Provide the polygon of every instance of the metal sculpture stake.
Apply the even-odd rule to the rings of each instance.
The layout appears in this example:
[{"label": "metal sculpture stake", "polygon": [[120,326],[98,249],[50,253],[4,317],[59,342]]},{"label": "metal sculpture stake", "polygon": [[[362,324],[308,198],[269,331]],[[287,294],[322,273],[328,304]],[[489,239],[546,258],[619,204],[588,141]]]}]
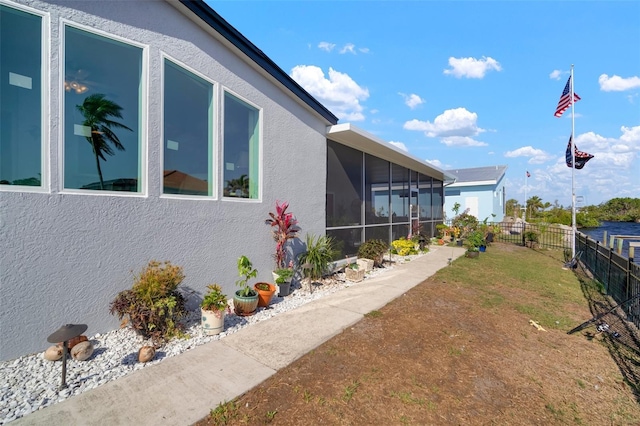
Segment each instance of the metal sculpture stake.
[{"label": "metal sculpture stake", "polygon": [[66,380],[66,363],[68,351],[68,341],[80,335],[86,331],[88,327],[86,324],[65,324],[47,338],[47,342],[54,343],[63,342],[62,367],[62,381],[59,390],[61,390],[67,387]]}]

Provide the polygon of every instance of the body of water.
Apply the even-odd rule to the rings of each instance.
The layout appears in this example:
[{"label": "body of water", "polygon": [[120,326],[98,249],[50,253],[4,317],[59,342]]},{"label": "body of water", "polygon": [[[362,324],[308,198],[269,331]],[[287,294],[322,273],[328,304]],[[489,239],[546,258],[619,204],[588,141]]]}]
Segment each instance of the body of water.
[{"label": "body of water", "polygon": [[[623,256],[628,256],[629,241],[640,241],[640,223],[628,222],[602,222],[601,226],[596,228],[586,228],[578,229],[578,231],[588,235],[590,238],[600,242],[608,246],[610,241],[610,236],[615,235],[635,236],[637,238],[631,239],[624,239],[622,253]],[[635,248],[635,261],[640,263],[640,248]],[[607,234],[607,242],[603,241],[605,230]]]}]

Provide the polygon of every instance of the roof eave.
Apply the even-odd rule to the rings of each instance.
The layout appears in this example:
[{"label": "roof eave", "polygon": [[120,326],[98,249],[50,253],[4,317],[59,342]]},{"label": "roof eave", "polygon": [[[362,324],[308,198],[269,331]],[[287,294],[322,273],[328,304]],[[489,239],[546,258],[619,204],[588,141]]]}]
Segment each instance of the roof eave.
[{"label": "roof eave", "polygon": [[349,123],[343,123],[327,127],[327,139],[332,140],[339,143],[414,170],[426,175],[440,180],[446,183],[455,181],[456,177],[433,165],[417,158],[406,152]]}]

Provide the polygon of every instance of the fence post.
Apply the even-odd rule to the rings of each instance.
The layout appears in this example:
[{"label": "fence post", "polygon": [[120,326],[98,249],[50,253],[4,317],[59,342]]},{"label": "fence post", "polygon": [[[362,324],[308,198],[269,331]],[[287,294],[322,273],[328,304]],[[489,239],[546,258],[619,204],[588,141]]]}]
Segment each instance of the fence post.
[{"label": "fence post", "polygon": [[607,272],[607,281],[605,284],[607,294],[608,292],[609,294],[610,273],[611,271],[611,254],[613,250],[613,248],[608,248],[608,253]]}]

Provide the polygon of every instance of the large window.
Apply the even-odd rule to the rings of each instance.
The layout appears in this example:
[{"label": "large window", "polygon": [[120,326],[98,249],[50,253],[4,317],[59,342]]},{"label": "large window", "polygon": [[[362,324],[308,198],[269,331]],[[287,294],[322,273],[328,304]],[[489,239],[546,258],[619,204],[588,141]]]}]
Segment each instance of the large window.
[{"label": "large window", "polygon": [[0,184],[9,185],[42,186],[42,110],[41,63],[42,59],[41,32],[41,17],[0,5]]},{"label": "large window", "polygon": [[420,212],[419,214],[420,220],[430,220],[432,217],[432,178],[422,174],[419,174],[419,200]]},{"label": "large window", "polygon": [[358,225],[362,224],[362,164],[363,152],[329,141],[327,153],[327,212],[326,216],[327,226],[333,226]]},{"label": "large window", "polygon": [[64,188],[137,192],[141,192],[141,126],[142,49],[134,46],[68,26],[65,29],[64,90]]},{"label": "large window", "polygon": [[212,130],[213,88],[212,84],[165,59],[164,66],[164,176],[163,193],[168,194],[201,195],[212,195],[213,188],[212,145]]},{"label": "large window", "polygon": [[228,93],[224,94],[224,183],[223,192],[225,197],[233,197],[259,199],[259,163],[260,159],[259,152],[259,110]]}]

